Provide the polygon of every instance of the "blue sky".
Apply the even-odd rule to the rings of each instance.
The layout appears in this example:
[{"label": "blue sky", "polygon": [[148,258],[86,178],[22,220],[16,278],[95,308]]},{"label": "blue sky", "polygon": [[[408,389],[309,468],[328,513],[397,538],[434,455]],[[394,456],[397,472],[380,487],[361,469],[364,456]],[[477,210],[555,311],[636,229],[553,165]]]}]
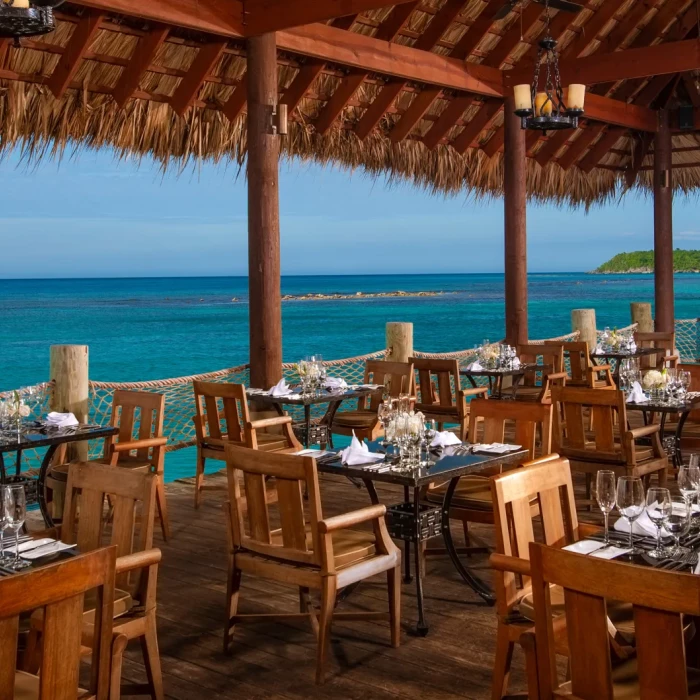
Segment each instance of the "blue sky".
[{"label": "blue sky", "polygon": [[[156,164],[117,162],[109,152],[86,152],[75,158],[28,167],[14,155],[0,163],[0,186],[2,190],[0,278],[31,277],[246,275],[246,183],[236,166],[203,165],[199,171],[163,175]],[[295,161],[281,163],[282,274],[422,273],[501,272],[503,268],[503,201],[475,202],[464,195],[453,197],[434,196],[408,185],[388,185],[362,174]],[[528,213],[530,271],[587,271],[619,252],[653,247],[653,214],[651,200],[630,195],[621,203],[586,211],[530,205]],[[678,199],[674,209],[677,248],[700,247],[697,199]]]}]

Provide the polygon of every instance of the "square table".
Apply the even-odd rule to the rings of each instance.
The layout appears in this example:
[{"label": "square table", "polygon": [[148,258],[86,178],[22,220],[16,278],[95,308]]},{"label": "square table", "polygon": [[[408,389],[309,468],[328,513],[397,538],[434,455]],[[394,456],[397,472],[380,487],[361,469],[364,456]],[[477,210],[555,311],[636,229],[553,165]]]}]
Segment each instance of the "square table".
[{"label": "square table", "polygon": [[0,431],[0,483],[5,484],[7,479],[4,457],[6,453],[16,452],[15,480],[21,475],[21,459],[23,450],[47,447],[36,482],[37,490],[37,499],[42,515],[47,527],[52,527],[54,523],[48,511],[45,495],[45,480],[53,457],[58,447],[65,444],[105,438],[118,434],[118,428],[110,426],[80,425],[74,428],[52,428],[42,427],[38,422],[22,426],[19,433],[8,431]]},{"label": "square table", "polygon": [[593,352],[589,355],[594,364],[597,364],[597,360],[605,360],[604,364],[614,364],[613,375],[615,381],[619,386],[619,377],[621,361],[627,359],[635,359],[651,355],[663,353],[663,349],[657,348],[639,348],[633,352],[625,351],[603,351],[600,353]]},{"label": "square table", "polygon": [[343,402],[354,399],[362,399],[384,389],[383,385],[377,385],[372,389],[370,385],[337,390],[331,390],[323,389],[317,392],[308,394],[294,393],[284,396],[273,397],[267,392],[263,393],[258,389],[247,389],[247,397],[257,403],[275,408],[280,415],[284,414],[283,406],[304,406],[305,435],[304,445],[307,449],[310,445],[311,419],[311,406],[328,403],[328,407],[325,414],[322,418],[320,424],[328,427],[329,435],[329,443],[332,447],[332,436],[330,432],[331,426],[336,413]]},{"label": "square table", "polygon": [[[521,462],[528,457],[529,451],[514,447],[513,451],[503,454],[471,453],[468,443],[448,449],[437,455],[429,454],[437,460],[429,466],[423,466],[405,470],[378,471],[366,465],[353,466],[343,465],[338,455],[317,460],[317,468],[320,473],[340,475],[363,482],[373,504],[379,504],[379,499],[373,482],[391,483],[403,486],[405,503],[399,505],[405,510],[412,509],[412,532],[404,537],[404,576],[406,583],[411,581],[410,549],[413,544],[415,559],[415,574],[419,620],[417,630],[420,635],[425,636],[429,630],[425,615],[422,577],[424,552],[421,543],[427,538],[421,530],[423,504],[420,499],[422,490],[434,481],[450,482],[441,506],[439,506],[442,534],[447,552],[452,562],[466,583],[487,603],[494,604],[495,600],[492,590],[471,571],[459,558],[451,536],[449,515],[452,500],[461,476],[476,474],[487,468],[500,464],[512,464]],[[384,448],[379,441],[369,443],[370,452],[385,452]]]},{"label": "square table", "polygon": [[504,377],[510,377],[514,380],[511,387],[512,398],[516,398],[518,388],[525,375],[532,372],[542,372],[546,373],[551,371],[551,366],[547,365],[527,364],[521,364],[520,368],[504,369],[491,369],[471,370],[467,368],[460,369],[460,375],[467,377],[473,388],[477,388],[475,377],[486,377],[489,381],[489,392],[493,398],[499,399],[503,399],[503,388],[502,386]]}]

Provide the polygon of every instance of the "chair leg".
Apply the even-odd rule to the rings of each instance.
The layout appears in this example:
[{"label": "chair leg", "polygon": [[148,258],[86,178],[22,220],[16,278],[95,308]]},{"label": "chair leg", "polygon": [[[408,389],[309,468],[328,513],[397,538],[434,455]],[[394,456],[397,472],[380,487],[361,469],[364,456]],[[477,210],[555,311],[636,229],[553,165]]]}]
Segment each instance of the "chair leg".
[{"label": "chair leg", "polygon": [[[225,654],[230,654],[230,646],[232,639],[234,625],[231,622],[231,618],[235,616],[237,612],[241,579],[242,572],[235,567],[235,557],[231,557],[228,574],[226,614],[224,633],[223,648]],[[301,591],[300,594],[300,606],[303,604],[301,598]]]},{"label": "chair leg", "polygon": [[328,647],[330,640],[330,632],[337,591],[336,586],[336,579],[333,575],[322,578],[321,601],[317,655],[316,682],[319,685],[324,683],[324,673]]},{"label": "chair leg", "polygon": [[20,669],[28,673],[37,674],[40,667],[40,631],[32,625],[29,632],[26,642],[25,650],[24,650]]},{"label": "chair leg", "polygon": [[508,630],[505,625],[499,624],[497,634],[497,642],[492,681],[492,700],[501,700],[507,692],[512,659],[514,648],[514,644],[509,638]]},{"label": "chair leg", "polygon": [[471,550],[470,552],[471,544],[471,540],[469,532],[469,526],[467,520],[463,520],[462,523],[463,527],[463,531],[465,543],[465,547],[467,548],[467,556],[471,558]]},{"label": "chair leg", "polygon": [[168,513],[166,493],[165,491],[163,473],[161,472],[158,476],[156,499],[156,503],[161,526],[162,534],[165,541],[169,541],[171,534]]},{"label": "chair leg", "polygon": [[144,658],[144,662],[151,694],[152,700],[164,700],[164,693],[161,667],[157,636],[155,610],[152,610],[148,615],[145,628],[145,633],[140,639]]},{"label": "chair leg", "polygon": [[123,658],[124,652],[128,643],[128,638],[123,634],[119,634],[114,637],[112,644],[112,662],[110,674],[110,685],[109,700],[120,700],[121,696],[121,685]]},{"label": "chair leg", "polygon": [[199,447],[197,449],[196,471],[195,482],[195,508],[199,508],[201,504],[201,497],[204,479],[205,459]]},{"label": "chair leg", "polygon": [[401,584],[401,564],[399,563],[396,567],[387,571],[390,622],[391,644],[393,648],[398,648],[400,644],[400,632]]}]

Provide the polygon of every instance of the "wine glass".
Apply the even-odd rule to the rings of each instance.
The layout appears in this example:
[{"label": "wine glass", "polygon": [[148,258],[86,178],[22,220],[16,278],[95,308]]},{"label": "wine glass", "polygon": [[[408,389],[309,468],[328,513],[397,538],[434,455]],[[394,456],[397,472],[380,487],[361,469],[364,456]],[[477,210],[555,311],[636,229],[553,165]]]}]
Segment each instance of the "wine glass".
[{"label": "wine glass", "polygon": [[689,549],[680,545],[680,540],[681,536],[688,533],[690,526],[690,507],[686,500],[672,502],[671,512],[668,517],[665,526],[669,533],[674,537],[675,543],[671,553],[675,557],[679,557],[690,552]]},{"label": "wine glass", "polygon": [[614,509],[616,502],[615,472],[608,470],[599,470],[596,476],[596,498],[598,505],[604,516],[604,542],[605,546],[609,546],[609,527],[608,522],[610,512]]},{"label": "wine glass", "polygon": [[630,554],[635,554],[635,550],[633,536],[633,524],[637,520],[644,510],[645,504],[645,497],[643,484],[641,478],[629,476],[622,476],[617,480],[616,499],[616,504],[621,516],[629,523],[630,530],[629,537],[629,547],[631,550]]},{"label": "wine glass", "polygon": [[394,412],[390,401],[384,401],[378,405],[378,419],[383,428],[384,436],[380,444],[385,447],[389,444],[387,438],[387,428],[393,417]]},{"label": "wine glass", "polygon": [[688,393],[691,383],[691,375],[689,371],[685,370],[678,370],[677,375],[681,393],[684,397]]},{"label": "wine glass", "polygon": [[15,555],[10,564],[13,569],[17,570],[30,566],[29,562],[23,561],[19,556],[19,531],[23,527],[26,517],[26,497],[24,485],[18,485],[5,485],[3,489],[4,519],[15,536]]},{"label": "wine glass", "polygon": [[682,496],[685,503],[690,507],[698,491],[698,486],[700,483],[700,467],[696,465],[692,466],[690,465],[682,465],[679,469],[677,477],[678,488]]},{"label": "wine glass", "polygon": [[3,492],[4,487],[0,486],[0,562],[12,558],[11,554],[5,550],[4,533],[9,526],[9,522],[7,516],[7,510],[5,507]]},{"label": "wine glass", "polygon": [[667,522],[672,510],[672,503],[669,489],[657,487],[650,487],[647,493],[646,506],[646,511],[649,518],[656,527],[656,548],[648,553],[651,557],[658,559],[668,558],[670,551],[661,545],[661,533],[662,529]]}]

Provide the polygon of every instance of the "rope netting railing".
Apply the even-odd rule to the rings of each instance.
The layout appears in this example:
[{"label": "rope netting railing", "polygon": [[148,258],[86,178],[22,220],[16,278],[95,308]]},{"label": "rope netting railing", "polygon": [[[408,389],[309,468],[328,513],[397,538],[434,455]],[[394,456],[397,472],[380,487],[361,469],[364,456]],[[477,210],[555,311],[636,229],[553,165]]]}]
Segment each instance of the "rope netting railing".
[{"label": "rope netting railing", "polygon": [[700,358],[700,319],[694,319],[676,320],[675,326],[676,336],[676,347],[680,355],[683,362],[697,362]]}]

